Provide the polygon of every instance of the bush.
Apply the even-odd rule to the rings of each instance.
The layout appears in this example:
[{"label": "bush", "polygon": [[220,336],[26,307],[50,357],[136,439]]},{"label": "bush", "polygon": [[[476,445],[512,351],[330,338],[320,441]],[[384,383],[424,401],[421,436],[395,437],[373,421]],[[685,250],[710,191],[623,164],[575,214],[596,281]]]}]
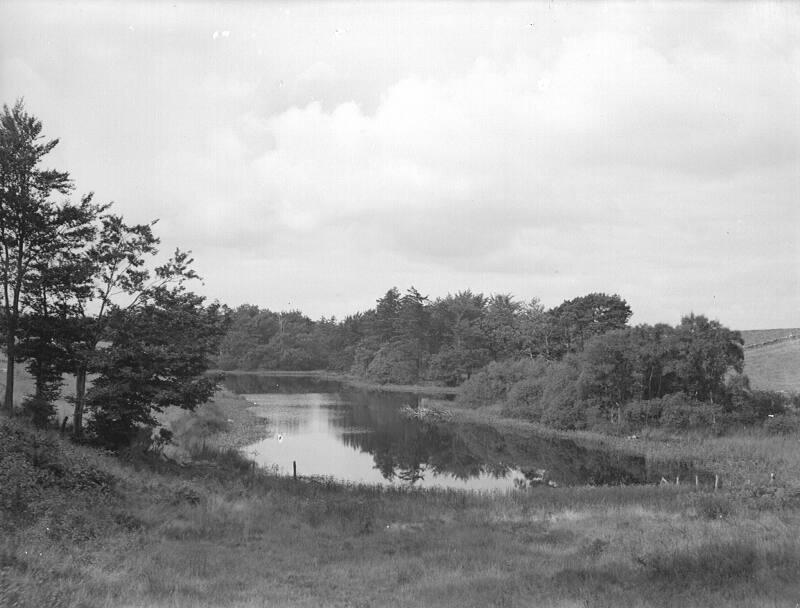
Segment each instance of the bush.
[{"label": "bush", "polygon": [[703,494],[694,498],[692,505],[698,517],[710,520],[727,518],[733,514],[735,510],[734,504],[729,497],[724,494]]},{"label": "bush", "polygon": [[190,447],[214,434],[228,429],[228,424],[226,416],[220,407],[213,403],[207,403],[200,406],[193,412],[188,411],[172,422],[170,426],[176,438],[181,444]]},{"label": "bush", "polygon": [[503,411],[504,414],[537,422],[541,420],[545,410],[543,399],[546,379],[551,365],[545,359],[537,359],[532,362],[529,371],[529,375],[511,386],[508,392]]},{"label": "bush", "polygon": [[586,424],[585,404],[581,402],[579,398],[577,382],[580,371],[577,360],[572,357],[567,357],[560,362],[552,364],[544,382],[544,388],[542,396],[542,403],[543,411],[542,422],[547,425],[566,430],[585,428]]},{"label": "bush", "polygon": [[719,406],[698,401],[687,396],[683,393],[675,393],[662,398],[662,412],[660,420],[661,425],[672,430],[712,429],[717,425],[723,412]]},{"label": "bush", "polygon": [[366,376],[371,380],[381,383],[410,384],[416,382],[418,378],[417,362],[413,354],[403,347],[387,344],[380,348],[366,369]]},{"label": "bush", "polygon": [[763,424],[765,430],[771,434],[780,435],[786,435],[800,432],[800,415],[793,413],[785,413],[768,417]]},{"label": "bush", "polygon": [[0,419],[0,524],[4,521],[5,515],[22,517],[34,510],[45,508],[47,494],[55,489],[83,491],[106,491],[112,483],[112,478],[98,468],[86,456],[57,440],[52,434],[33,430],[17,423]]},{"label": "bush", "polygon": [[542,378],[526,378],[514,384],[508,392],[508,396],[503,409],[503,414],[508,416],[525,419],[536,422],[540,421],[544,412],[542,397],[544,390],[544,384]]},{"label": "bush", "polygon": [[491,363],[475,374],[463,384],[457,400],[460,405],[468,407],[476,407],[499,404],[504,402],[512,386],[526,378],[537,374],[543,363],[536,360],[527,359],[515,360],[510,359]]},{"label": "bush", "polygon": [[45,399],[34,396],[29,396],[24,399],[22,405],[23,412],[28,416],[34,426],[38,428],[46,428],[54,421],[56,412],[55,405],[51,402]]},{"label": "bush", "polygon": [[698,586],[708,588],[718,588],[729,584],[733,581],[741,582],[753,579],[759,564],[757,550],[752,544],[742,541],[716,541],[691,548],[655,551],[637,559],[651,579],[683,586]]},{"label": "bush", "polygon": [[663,407],[663,401],[659,398],[647,400],[639,400],[630,402],[623,407],[622,414],[623,420],[628,427],[635,429],[639,429],[644,427],[658,424],[662,415]]}]

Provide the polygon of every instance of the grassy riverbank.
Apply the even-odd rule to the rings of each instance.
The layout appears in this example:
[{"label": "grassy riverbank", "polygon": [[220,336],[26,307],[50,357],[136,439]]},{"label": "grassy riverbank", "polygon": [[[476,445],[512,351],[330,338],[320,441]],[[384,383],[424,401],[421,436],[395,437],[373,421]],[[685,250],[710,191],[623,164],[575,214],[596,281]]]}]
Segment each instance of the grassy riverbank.
[{"label": "grassy riverbank", "polygon": [[214,370],[208,373],[224,373],[271,377],[313,378],[313,379],[340,382],[353,387],[368,390],[377,390],[389,392],[401,392],[432,396],[441,396],[456,395],[459,391],[459,387],[447,387],[432,383],[410,384],[384,384],[371,382],[355,375],[323,370],[301,371],[259,370],[250,371],[236,370],[223,371],[219,370]]},{"label": "grassy riverbank", "polygon": [[[204,448],[204,462],[182,467],[141,456],[120,460],[62,442],[57,436],[32,433],[16,424],[0,419],[3,500],[0,541],[0,604],[12,606],[237,606],[661,606],[794,606],[800,594],[800,510],[795,496],[698,492],[686,487],[537,488],[493,496],[446,491],[415,492],[284,479],[251,470],[235,453]],[[13,490],[16,472],[40,483]]]},{"label": "grassy riverbank", "polygon": [[104,607],[411,606],[795,606],[800,596],[800,443],[797,436],[775,437],[754,433],[723,437],[649,435],[635,440],[589,433],[564,433],[501,417],[497,409],[460,410],[450,406],[455,424],[472,420],[490,423],[503,432],[536,436],[544,433],[664,459],[689,459],[723,477],[723,487],[717,492],[685,485],[623,487],[533,488],[523,491],[481,495],[450,491],[411,491],[282,478],[251,468],[235,449],[260,438],[266,430],[241,397],[223,390],[191,416],[171,411],[165,418],[194,460],[182,465],[135,453],[121,459],[67,443],[54,433],[35,433],[16,422],[0,418],[0,606]]}]

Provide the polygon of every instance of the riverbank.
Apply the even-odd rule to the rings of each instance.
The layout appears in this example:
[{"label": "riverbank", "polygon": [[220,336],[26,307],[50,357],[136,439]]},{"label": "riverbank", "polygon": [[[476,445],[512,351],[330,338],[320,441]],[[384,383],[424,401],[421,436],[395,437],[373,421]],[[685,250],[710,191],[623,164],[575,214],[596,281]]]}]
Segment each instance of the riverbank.
[{"label": "riverbank", "polygon": [[[33,433],[17,423],[0,420],[0,605],[101,608],[122,607],[305,606],[373,607],[595,606],[712,607],[793,606],[800,593],[800,509],[790,501],[747,502],[727,493],[673,486],[538,488],[498,494],[406,490],[297,481],[254,470],[233,452],[205,450],[204,461],[180,467],[145,455],[121,460],[65,442],[54,434]],[[14,484],[18,472],[35,485]]]},{"label": "riverbank", "polygon": [[460,387],[448,387],[435,384],[419,384],[407,385],[374,383],[354,375],[322,370],[300,371],[261,370],[212,370],[207,373],[222,374],[234,374],[267,377],[313,378],[313,379],[339,382],[359,389],[392,392],[401,392],[429,396],[439,396],[444,397],[457,395]]},{"label": "riverbank", "polygon": [[[744,492],[759,492],[764,488],[780,488],[789,493],[800,491],[800,438],[797,434],[783,435],[769,435],[759,428],[719,437],[697,433],[687,434],[669,434],[660,430],[645,432],[637,436],[617,436],[588,431],[561,431],[523,420],[504,417],[498,407],[484,407],[473,409],[460,407],[454,402],[442,400],[429,405],[448,412],[447,420],[441,424],[458,424],[477,423],[489,425],[502,434],[510,434],[532,441],[545,437],[567,439],[587,448],[608,450],[647,458],[652,463],[680,461],[718,476],[720,486]],[[266,436],[265,422],[246,410],[247,402],[240,397],[222,390],[213,400],[226,411],[225,417],[235,421],[230,433],[219,433],[213,440],[221,447],[244,447]],[[328,375],[324,379],[341,381],[339,377]]]}]

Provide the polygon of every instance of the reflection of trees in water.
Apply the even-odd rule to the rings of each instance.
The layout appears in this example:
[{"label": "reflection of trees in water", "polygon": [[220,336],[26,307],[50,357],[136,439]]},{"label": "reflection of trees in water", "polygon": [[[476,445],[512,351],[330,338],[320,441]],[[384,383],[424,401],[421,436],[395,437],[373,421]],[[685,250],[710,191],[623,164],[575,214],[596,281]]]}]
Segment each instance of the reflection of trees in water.
[{"label": "reflection of trees in water", "polygon": [[[351,391],[342,394],[344,401],[352,405],[335,424],[348,429],[355,427],[372,431],[368,433],[344,433],[343,439],[347,445],[371,454],[382,475],[388,479],[397,478],[415,481],[423,477],[426,470],[448,474],[463,480],[486,474],[496,477],[506,477],[512,469],[519,469],[525,478],[524,486],[552,482],[560,485],[614,485],[658,482],[662,476],[672,479],[680,475],[687,480],[696,473],[687,463],[665,463],[655,466],[643,457],[606,450],[591,449],[566,439],[537,437],[511,432],[502,434],[489,425],[445,422],[431,423],[406,419],[399,411],[405,405],[417,406],[414,396]],[[714,477],[702,472],[700,477],[706,482]]]},{"label": "reflection of trees in water", "polygon": [[405,406],[418,407],[424,398],[411,394],[361,390],[342,386],[338,383],[310,378],[257,376],[252,374],[228,374],[225,385],[238,393],[339,393],[345,405],[329,405],[338,414],[331,417],[331,423],[342,431],[341,438],[345,444],[373,456],[376,467],[385,479],[399,479],[412,484],[423,478],[428,471],[465,480],[483,475],[504,478],[514,469],[520,470],[525,479],[514,483],[520,487],[553,482],[559,485],[614,485],[658,482],[662,476],[674,481],[677,475],[688,481],[697,473],[704,483],[713,483],[713,475],[696,471],[686,463],[663,463],[655,465],[644,458],[607,450],[592,449],[564,439],[539,437],[508,431],[502,434],[489,425],[446,422],[434,423],[408,419],[399,412]]},{"label": "reflection of trees in water", "polygon": [[310,377],[274,376],[268,376],[251,373],[225,373],[224,386],[236,394],[261,394],[278,393],[282,394],[301,393],[334,393],[339,391],[341,386],[338,382]]},{"label": "reflection of trees in water", "polygon": [[[355,433],[344,431],[343,441],[350,446],[372,455],[377,468],[386,479],[397,478],[412,482],[422,479],[427,471],[447,474],[465,480],[489,471],[485,465],[460,438],[444,426],[427,424],[405,418],[399,411],[406,405],[417,407],[420,399],[415,396],[402,394],[388,394],[360,391],[349,391],[342,394],[343,399],[352,406],[333,423],[349,430],[353,428],[370,429],[370,433]],[[491,469],[500,472],[496,466]]]}]

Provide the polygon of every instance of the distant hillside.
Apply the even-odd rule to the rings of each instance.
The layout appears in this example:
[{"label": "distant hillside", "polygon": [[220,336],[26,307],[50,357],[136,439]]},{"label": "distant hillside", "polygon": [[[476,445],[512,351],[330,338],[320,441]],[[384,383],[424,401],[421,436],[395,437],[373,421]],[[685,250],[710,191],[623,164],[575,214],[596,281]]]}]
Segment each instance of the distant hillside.
[{"label": "distant hillside", "polygon": [[800,392],[800,329],[749,330],[741,332],[745,342],[745,373],[750,377],[752,387],[763,389]]},{"label": "distant hillside", "polygon": [[777,340],[789,339],[794,336],[800,337],[800,328],[787,328],[783,329],[746,330],[740,332],[744,340],[746,348],[751,348],[760,344]]}]

